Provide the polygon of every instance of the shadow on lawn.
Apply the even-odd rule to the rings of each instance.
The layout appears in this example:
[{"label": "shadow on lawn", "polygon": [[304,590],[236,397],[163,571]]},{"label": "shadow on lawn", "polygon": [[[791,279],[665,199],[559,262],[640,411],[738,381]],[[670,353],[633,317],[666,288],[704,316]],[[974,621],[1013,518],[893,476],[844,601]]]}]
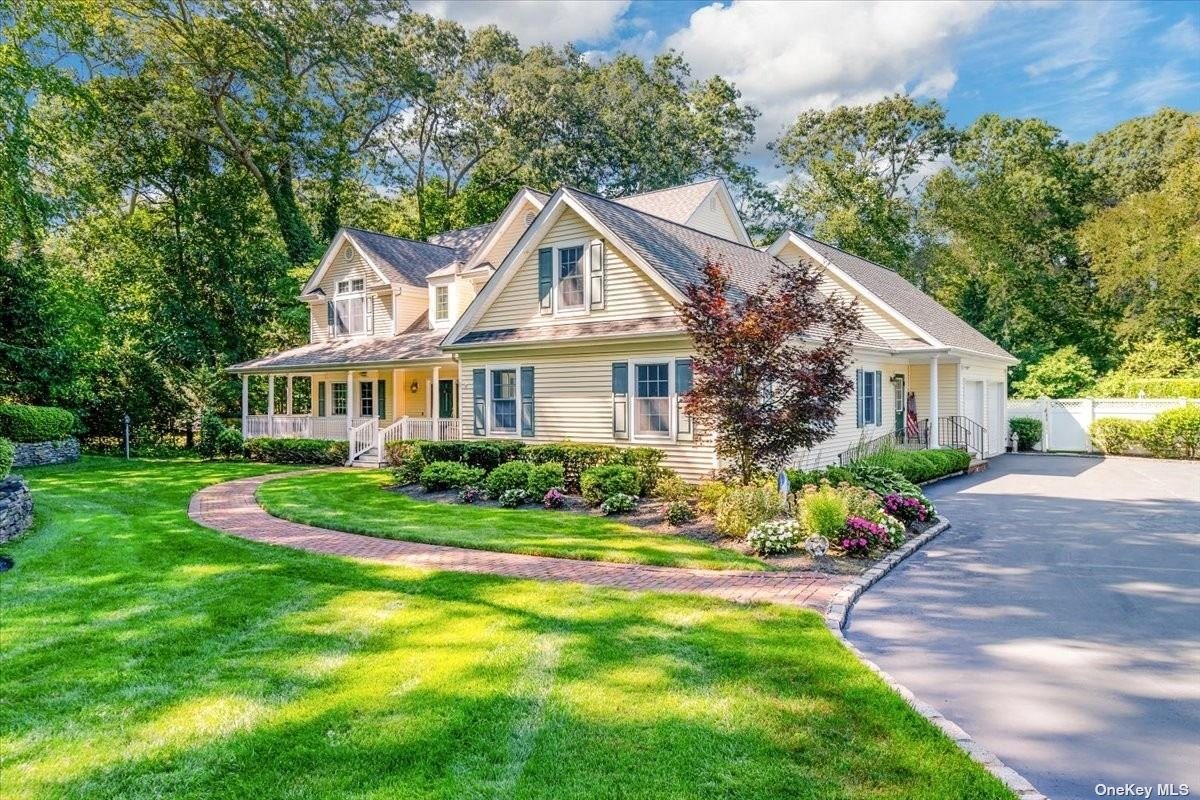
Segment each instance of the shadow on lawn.
[{"label": "shadow on lawn", "polygon": [[1004,793],[833,642],[815,614],[773,607],[739,607],[704,598],[648,595],[448,573],[428,573],[327,559],[228,538],[197,527],[185,517],[186,498],[201,484],[230,477],[230,471],[201,465],[149,469],[87,465],[33,476],[40,506],[38,531],[16,546],[19,570],[4,577],[1,727],[12,796],[52,793],[73,797],[347,795],[590,797],[787,796],[1001,797]]}]

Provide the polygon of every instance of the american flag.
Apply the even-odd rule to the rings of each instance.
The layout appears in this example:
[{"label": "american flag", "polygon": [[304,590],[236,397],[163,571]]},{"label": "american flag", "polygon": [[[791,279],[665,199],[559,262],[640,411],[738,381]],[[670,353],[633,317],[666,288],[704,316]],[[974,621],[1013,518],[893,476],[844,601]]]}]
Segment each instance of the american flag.
[{"label": "american flag", "polygon": [[906,423],[905,428],[907,437],[914,438],[919,437],[919,426],[917,414],[917,406],[915,392],[909,392],[907,396],[906,409]]}]

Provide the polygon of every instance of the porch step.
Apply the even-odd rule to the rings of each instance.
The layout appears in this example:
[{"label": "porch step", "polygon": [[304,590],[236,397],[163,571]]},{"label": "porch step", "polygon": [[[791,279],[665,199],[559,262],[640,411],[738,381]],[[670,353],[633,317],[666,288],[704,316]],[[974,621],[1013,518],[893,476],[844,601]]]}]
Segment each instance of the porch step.
[{"label": "porch step", "polygon": [[350,465],[354,467],[371,468],[377,468],[382,464],[378,449],[373,447],[358,456]]},{"label": "porch step", "polygon": [[966,471],[968,475],[987,470],[989,461],[975,457],[973,458]]}]

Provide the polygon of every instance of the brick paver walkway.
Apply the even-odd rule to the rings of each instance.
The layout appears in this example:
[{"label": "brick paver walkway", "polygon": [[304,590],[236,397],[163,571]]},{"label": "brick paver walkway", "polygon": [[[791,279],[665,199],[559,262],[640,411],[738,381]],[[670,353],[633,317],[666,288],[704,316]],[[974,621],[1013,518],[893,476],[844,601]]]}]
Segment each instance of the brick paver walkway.
[{"label": "brick paver walkway", "polygon": [[843,581],[836,577],[813,572],[755,572],[699,570],[609,563],[496,552],[393,540],[330,530],[287,521],[271,516],[256,503],[255,490],[266,481],[286,477],[283,473],[224,482],[198,491],[191,499],[188,516],[201,525],[247,539],[318,553],[419,568],[491,574],[524,579],[564,581],[630,590],[646,590],[704,594],[739,602],[771,602],[810,607],[823,611]]}]

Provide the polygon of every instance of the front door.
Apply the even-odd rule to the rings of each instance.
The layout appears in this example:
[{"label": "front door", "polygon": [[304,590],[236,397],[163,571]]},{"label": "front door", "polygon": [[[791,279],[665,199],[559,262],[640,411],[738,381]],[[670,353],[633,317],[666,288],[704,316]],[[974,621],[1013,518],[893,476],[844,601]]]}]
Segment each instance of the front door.
[{"label": "front door", "polygon": [[894,399],[894,430],[898,439],[904,441],[905,429],[906,401],[905,382],[905,377],[902,375],[898,375],[893,379]]},{"label": "front door", "polygon": [[443,419],[456,417],[455,400],[455,380],[439,380],[438,391],[438,417]]}]

